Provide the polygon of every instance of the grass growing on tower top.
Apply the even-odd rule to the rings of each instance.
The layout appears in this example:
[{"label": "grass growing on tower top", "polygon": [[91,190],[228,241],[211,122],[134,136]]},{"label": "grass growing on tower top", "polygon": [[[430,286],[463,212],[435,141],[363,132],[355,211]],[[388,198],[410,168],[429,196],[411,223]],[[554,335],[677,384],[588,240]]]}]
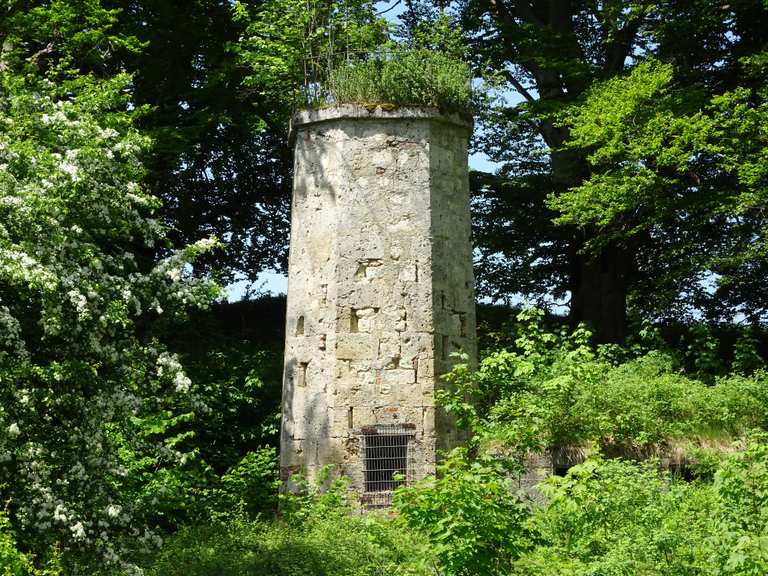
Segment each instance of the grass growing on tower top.
[{"label": "grass growing on tower top", "polygon": [[431,50],[399,48],[366,60],[342,64],[330,73],[327,86],[331,102],[335,104],[347,104],[411,106],[434,107],[446,112],[471,114],[471,76],[468,64]]}]

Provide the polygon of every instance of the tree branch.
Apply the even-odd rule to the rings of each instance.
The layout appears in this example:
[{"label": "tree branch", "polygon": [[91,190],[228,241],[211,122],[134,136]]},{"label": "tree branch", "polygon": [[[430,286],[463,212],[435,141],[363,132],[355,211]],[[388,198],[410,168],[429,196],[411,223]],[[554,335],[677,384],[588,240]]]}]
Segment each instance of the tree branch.
[{"label": "tree branch", "polygon": [[510,71],[505,69],[504,74],[506,78],[514,87],[528,102],[532,103],[536,101],[536,100],[530,93],[514,75]]},{"label": "tree branch", "polygon": [[40,57],[53,52],[54,50],[54,46],[52,42],[47,44],[47,46],[41,49],[36,52],[31,56],[30,56],[28,60],[33,63],[37,63],[37,61]]},{"label": "tree branch", "polygon": [[[630,54],[631,48],[641,25],[645,20],[642,15],[628,22],[620,29],[616,33],[613,41],[606,44],[605,53],[605,60],[603,64],[603,71],[607,73],[612,74],[621,72],[624,66],[624,62]],[[606,27],[610,26],[606,22]]]}]

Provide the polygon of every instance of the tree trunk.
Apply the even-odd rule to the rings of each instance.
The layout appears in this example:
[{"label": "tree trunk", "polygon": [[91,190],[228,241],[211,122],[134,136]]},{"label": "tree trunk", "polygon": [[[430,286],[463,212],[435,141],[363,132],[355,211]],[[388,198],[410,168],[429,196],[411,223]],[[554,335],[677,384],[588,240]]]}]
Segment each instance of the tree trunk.
[{"label": "tree trunk", "polygon": [[[577,5],[569,0],[529,0],[522,2],[507,0],[485,0],[485,9],[495,18],[502,36],[509,40],[510,47],[508,59],[524,68],[536,86],[537,99],[525,88],[526,78],[516,78],[510,73],[513,84],[529,102],[547,102],[554,108],[584,92],[589,84],[587,56],[579,41],[575,26]],[[597,229],[585,237],[575,228],[569,251],[569,262],[571,301],[570,319],[574,325],[584,321],[592,330],[598,342],[622,342],[626,335],[626,305],[629,276],[634,269],[636,249],[630,245],[608,244],[597,254],[583,254],[582,249],[588,239],[598,234]],[[568,129],[545,116],[537,128],[551,151],[551,165],[555,194],[580,185],[589,175],[589,166],[584,157],[562,148],[568,136]],[[607,18],[601,41],[605,54],[602,73],[608,77],[621,73],[643,19],[636,17],[620,26],[614,15],[603,10],[597,15]],[[526,37],[521,22],[538,30],[542,40],[542,49],[514,43]],[[569,60],[573,66],[566,74],[562,62]],[[605,35],[605,30],[612,30],[611,24],[616,25],[615,33]],[[553,54],[560,54],[562,60],[552,59]]]},{"label": "tree trunk", "polygon": [[[592,330],[596,343],[622,343],[626,336],[627,328],[626,304],[629,278],[635,264],[635,254],[630,246],[612,241],[597,253],[582,253],[586,242],[597,235],[597,230],[584,233],[574,230],[568,256],[570,273],[569,286],[571,297],[569,320],[573,327],[583,322]],[[588,177],[589,169],[586,160],[574,152],[559,148],[566,135],[564,129],[559,135],[551,154],[552,159],[553,181],[557,189],[564,191],[579,185]]]},{"label": "tree trunk", "polygon": [[621,343],[626,336],[627,328],[626,304],[628,279],[634,264],[634,254],[626,247],[614,242],[605,247],[597,254],[580,254],[581,243],[574,243],[571,256],[571,296],[570,319],[573,326],[584,323],[593,331],[595,341],[599,343]]}]

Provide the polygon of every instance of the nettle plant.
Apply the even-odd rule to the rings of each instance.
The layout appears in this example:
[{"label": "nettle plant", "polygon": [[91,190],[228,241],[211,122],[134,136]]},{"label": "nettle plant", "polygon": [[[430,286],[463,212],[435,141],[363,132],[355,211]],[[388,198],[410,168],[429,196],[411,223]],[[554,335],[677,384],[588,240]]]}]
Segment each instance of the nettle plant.
[{"label": "nettle plant", "polygon": [[180,469],[191,457],[182,447],[185,423],[206,406],[196,398],[179,362],[151,336],[154,323],[183,315],[186,308],[207,304],[219,291],[212,282],[190,278],[191,263],[195,256],[215,245],[215,240],[201,241],[155,263],[151,256],[163,241],[163,227],[152,215],[159,202],[142,188],[142,156],[151,143],[131,126],[135,112],[128,112],[124,89],[130,78],[122,74],[108,81],[84,77],[57,84],[5,72],[0,79],[0,492],[23,548],[42,555],[53,546],[59,547],[71,573],[84,573],[88,562],[121,564],[129,550],[121,545],[123,534],[134,536],[132,547],[155,544],[159,537],[147,526],[153,509],[169,490],[163,481],[149,482],[145,472]]}]

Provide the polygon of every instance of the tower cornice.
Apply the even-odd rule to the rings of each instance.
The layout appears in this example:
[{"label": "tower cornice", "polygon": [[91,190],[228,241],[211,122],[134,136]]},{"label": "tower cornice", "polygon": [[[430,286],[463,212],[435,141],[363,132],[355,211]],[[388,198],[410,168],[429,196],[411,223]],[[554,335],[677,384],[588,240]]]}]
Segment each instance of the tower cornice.
[{"label": "tower cornice", "polygon": [[447,113],[433,107],[401,106],[390,104],[365,105],[361,104],[344,104],[317,108],[304,109],[295,113],[290,120],[289,129],[289,146],[294,145],[297,130],[303,127],[342,119],[375,120],[379,121],[388,119],[397,120],[426,120],[451,125],[465,129],[467,138],[471,135],[474,124],[473,119],[469,116],[452,113]]}]

